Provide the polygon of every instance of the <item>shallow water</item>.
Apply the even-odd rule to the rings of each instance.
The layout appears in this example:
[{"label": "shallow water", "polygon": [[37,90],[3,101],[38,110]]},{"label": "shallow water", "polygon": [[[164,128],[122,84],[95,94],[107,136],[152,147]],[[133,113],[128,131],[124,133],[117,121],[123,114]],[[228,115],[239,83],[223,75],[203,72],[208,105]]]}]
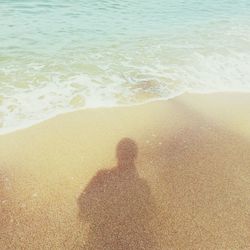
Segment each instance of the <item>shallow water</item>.
[{"label": "shallow water", "polygon": [[128,105],[160,98],[169,98],[187,91],[191,92],[230,91],[250,91],[250,2],[246,0],[233,1],[225,0],[219,2],[215,0],[191,0],[187,2],[180,0],[151,0],[141,1],[125,0],[87,1],[46,0],[0,1],[0,133],[16,129],[42,120],[57,114],[81,108],[105,106]]}]

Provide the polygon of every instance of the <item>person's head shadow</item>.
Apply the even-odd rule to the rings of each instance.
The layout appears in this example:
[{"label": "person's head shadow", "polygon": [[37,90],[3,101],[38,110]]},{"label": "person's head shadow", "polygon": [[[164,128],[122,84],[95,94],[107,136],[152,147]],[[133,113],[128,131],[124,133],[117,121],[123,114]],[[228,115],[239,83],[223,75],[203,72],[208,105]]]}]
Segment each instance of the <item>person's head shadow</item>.
[{"label": "person's head shadow", "polygon": [[91,180],[78,199],[79,219],[84,223],[89,224],[89,229],[87,239],[84,245],[85,249],[137,249],[154,249],[155,242],[150,225],[154,210],[154,206],[148,184],[144,179],[140,178],[136,168],[135,162],[138,152],[137,144],[131,138],[123,138],[118,144],[116,150],[117,166],[111,169],[100,170]]},{"label": "person's head shadow", "polygon": [[137,158],[138,150],[137,144],[132,139],[128,138],[123,138],[118,144],[116,148],[117,165],[117,168],[121,171],[127,170],[130,171],[130,170],[134,171],[136,170],[135,163],[135,159]]}]

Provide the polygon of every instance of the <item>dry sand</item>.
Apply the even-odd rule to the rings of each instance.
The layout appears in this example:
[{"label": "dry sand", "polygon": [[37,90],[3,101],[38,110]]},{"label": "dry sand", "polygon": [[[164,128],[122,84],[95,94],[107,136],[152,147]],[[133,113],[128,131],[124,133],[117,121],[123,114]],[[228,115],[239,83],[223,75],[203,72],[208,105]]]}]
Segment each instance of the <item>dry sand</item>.
[{"label": "dry sand", "polygon": [[[127,249],[146,249],[142,241],[154,241],[155,245],[148,244],[148,249],[250,249],[250,94],[232,93],[222,94],[188,94],[166,101],[161,101],[139,106],[83,110],[59,116],[32,127],[9,134],[0,136],[0,249],[124,249],[124,245],[110,247],[108,237],[121,231],[124,239],[128,241]],[[106,211],[91,207],[89,213],[94,217],[111,226],[92,233],[99,241],[93,243],[91,247],[86,245],[94,228],[79,217],[78,198],[93,177],[98,179],[97,171],[111,168],[116,165],[115,151],[117,143],[124,137],[129,137],[136,141],[139,151],[136,165],[143,184],[132,184],[129,180],[124,183],[136,188],[127,192],[130,197],[124,198],[122,204],[114,201],[121,191],[119,180],[116,176],[110,182],[109,171],[102,171],[109,186],[105,201],[98,202]],[[115,220],[120,220],[119,209],[134,207],[133,214],[125,216],[122,230]],[[146,198],[145,192],[155,204],[150,214],[139,207]],[[136,229],[138,213],[145,219],[140,228]],[[137,189],[137,202],[131,198]],[[115,186],[113,194],[108,182]],[[106,207],[109,200],[113,209]],[[138,187],[144,190],[139,194]],[[152,237],[147,236],[149,231]]]}]

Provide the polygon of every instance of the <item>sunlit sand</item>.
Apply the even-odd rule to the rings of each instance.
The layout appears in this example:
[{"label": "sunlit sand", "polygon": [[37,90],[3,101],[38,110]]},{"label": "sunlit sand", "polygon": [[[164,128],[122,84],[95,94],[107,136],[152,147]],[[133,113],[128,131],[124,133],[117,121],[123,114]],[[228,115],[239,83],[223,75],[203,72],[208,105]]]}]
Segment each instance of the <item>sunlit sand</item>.
[{"label": "sunlit sand", "polygon": [[[249,249],[250,243],[250,94],[189,94],[166,101],[160,101],[138,106],[115,108],[90,109],[62,115],[26,129],[0,136],[0,249],[125,249],[125,244],[131,249]],[[134,142],[138,151],[136,157],[133,156],[134,172],[121,172],[117,161],[118,143],[125,137]]]}]

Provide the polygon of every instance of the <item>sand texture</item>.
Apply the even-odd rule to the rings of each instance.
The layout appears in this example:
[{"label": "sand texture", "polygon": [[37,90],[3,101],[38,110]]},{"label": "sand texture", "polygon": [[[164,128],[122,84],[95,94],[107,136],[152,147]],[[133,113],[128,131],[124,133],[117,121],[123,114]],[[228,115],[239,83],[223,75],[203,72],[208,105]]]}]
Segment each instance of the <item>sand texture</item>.
[{"label": "sand texture", "polygon": [[[219,94],[188,94],[166,101],[160,101],[132,107],[89,109],[62,115],[26,129],[0,136],[0,249],[142,249],[250,249],[250,94],[231,93]],[[122,149],[117,146],[123,137],[132,139]],[[120,164],[116,160],[117,153],[120,158]],[[133,155],[138,151],[138,156]]]}]

